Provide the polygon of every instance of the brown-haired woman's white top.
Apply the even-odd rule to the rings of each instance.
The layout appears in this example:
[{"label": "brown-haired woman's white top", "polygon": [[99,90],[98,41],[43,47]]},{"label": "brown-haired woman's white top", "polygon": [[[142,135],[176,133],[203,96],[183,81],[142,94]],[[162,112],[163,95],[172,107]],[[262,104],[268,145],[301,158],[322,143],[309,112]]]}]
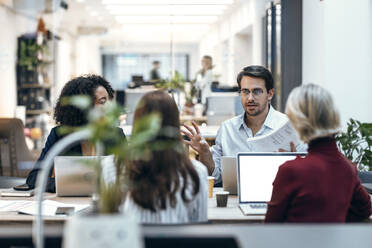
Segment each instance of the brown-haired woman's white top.
[{"label": "brown-haired woman's white top", "polygon": [[[172,208],[169,203],[167,208],[164,210],[160,210],[153,212],[147,209],[144,209],[133,201],[129,194],[124,204],[124,213],[136,215],[140,223],[149,224],[179,224],[186,223],[207,222],[208,218],[207,212],[208,204],[208,200],[207,196],[208,192],[208,174],[205,166],[198,161],[193,160],[192,162],[199,176],[200,182],[200,189],[199,191],[190,202],[186,203],[182,200],[180,189],[176,194],[177,202],[176,206]],[[190,199],[192,195],[192,188],[190,184],[186,191],[187,198]]]}]

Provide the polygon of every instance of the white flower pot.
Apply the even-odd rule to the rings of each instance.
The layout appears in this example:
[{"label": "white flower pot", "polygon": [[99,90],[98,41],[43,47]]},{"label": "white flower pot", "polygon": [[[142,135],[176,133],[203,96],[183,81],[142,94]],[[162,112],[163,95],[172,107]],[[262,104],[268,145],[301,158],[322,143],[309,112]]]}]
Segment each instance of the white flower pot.
[{"label": "white flower pot", "polygon": [[86,247],[93,248],[98,247],[112,248],[121,247],[142,248],[143,246],[142,236],[140,230],[140,226],[136,221],[136,217],[124,214],[114,214],[112,215],[103,215],[81,216],[74,216],[66,222],[64,230],[64,247],[69,248],[81,248]]}]

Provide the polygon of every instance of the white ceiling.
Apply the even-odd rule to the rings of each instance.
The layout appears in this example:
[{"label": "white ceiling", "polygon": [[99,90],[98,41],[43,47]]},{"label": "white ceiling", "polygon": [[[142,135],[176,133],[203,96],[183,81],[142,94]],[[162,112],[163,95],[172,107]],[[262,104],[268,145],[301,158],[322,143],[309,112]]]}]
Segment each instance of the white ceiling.
[{"label": "white ceiling", "polygon": [[60,27],[76,34],[78,29],[88,32],[91,30],[99,31],[98,27],[104,28],[108,31],[100,37],[105,40],[122,40],[136,42],[169,42],[172,38],[174,42],[185,43],[196,43],[205,35],[211,25],[216,23],[233,8],[236,1],[232,0],[68,0],[69,9],[61,16]]}]

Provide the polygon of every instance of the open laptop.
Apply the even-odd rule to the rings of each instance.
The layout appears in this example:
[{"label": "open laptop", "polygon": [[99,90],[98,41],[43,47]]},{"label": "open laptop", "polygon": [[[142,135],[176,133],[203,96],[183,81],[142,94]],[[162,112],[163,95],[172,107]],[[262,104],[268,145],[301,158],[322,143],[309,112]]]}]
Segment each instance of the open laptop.
[{"label": "open laptop", "polygon": [[305,156],[307,153],[294,153],[274,152],[272,153],[240,153],[237,155],[238,183],[239,206],[244,215],[264,215],[267,210],[267,202],[271,201],[272,188],[273,188],[272,184],[276,176],[279,166],[289,160],[294,160],[298,156]]},{"label": "open laptop", "polygon": [[230,195],[236,195],[237,193],[237,171],[236,160],[236,156],[224,156],[222,157],[221,158],[221,171],[222,175],[223,189],[224,191],[228,191]]},{"label": "open laptop", "polygon": [[[96,193],[97,177],[95,167],[93,163],[98,160],[98,156],[57,156],[54,158],[55,178],[56,192],[57,196],[91,196],[95,191]],[[113,156],[101,156],[102,174],[106,182],[115,179],[115,170],[113,166]]]}]

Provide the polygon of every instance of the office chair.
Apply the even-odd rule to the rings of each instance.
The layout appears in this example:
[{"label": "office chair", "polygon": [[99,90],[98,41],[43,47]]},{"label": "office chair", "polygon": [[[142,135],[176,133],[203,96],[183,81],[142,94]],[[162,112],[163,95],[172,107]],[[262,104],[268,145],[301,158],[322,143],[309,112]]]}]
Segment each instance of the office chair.
[{"label": "office chair", "polygon": [[0,118],[0,176],[14,176],[23,177],[28,174],[28,170],[25,170],[19,167],[19,162],[26,162],[35,161],[35,160],[28,148],[26,144],[24,133],[24,128],[23,124],[21,120],[16,118]]}]

